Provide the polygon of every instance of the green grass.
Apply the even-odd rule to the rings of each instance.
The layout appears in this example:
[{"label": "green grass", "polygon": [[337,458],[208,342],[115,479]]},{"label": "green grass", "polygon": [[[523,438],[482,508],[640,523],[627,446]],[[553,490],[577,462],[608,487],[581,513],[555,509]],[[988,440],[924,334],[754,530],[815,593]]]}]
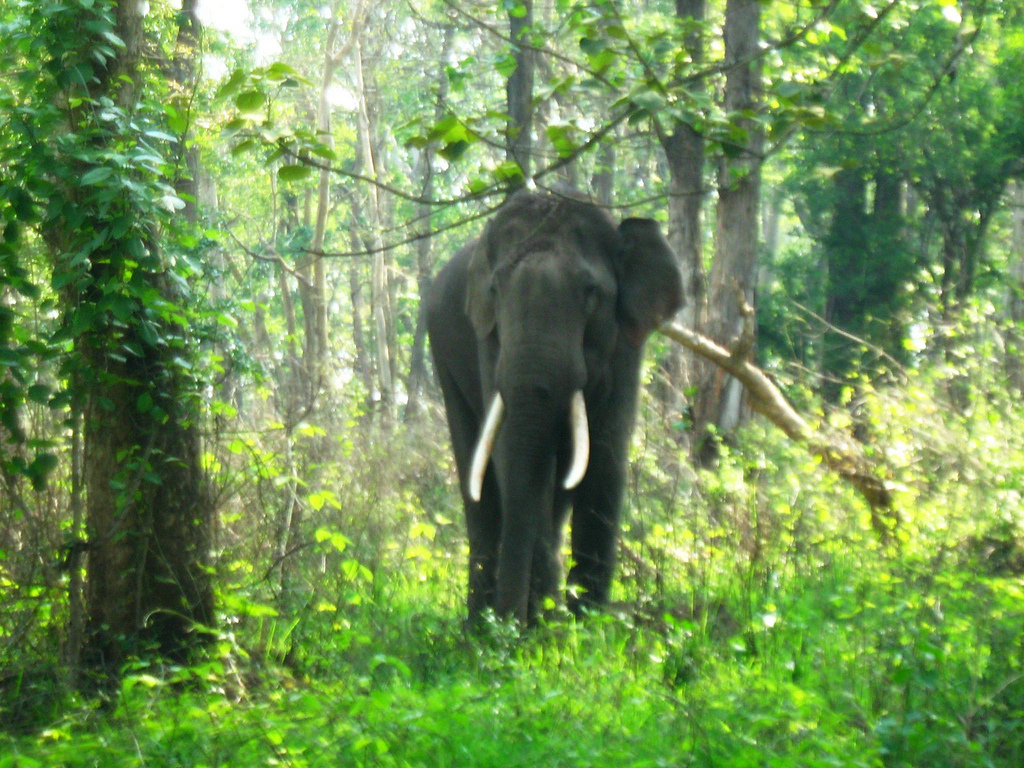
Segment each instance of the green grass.
[{"label": "green grass", "polygon": [[[181,670],[142,670],[127,677],[111,711],[105,713],[85,703],[39,731],[0,742],[0,766],[415,766],[1018,766],[1024,763],[1023,594],[1019,578],[959,575],[955,580],[909,572],[903,559],[895,570],[863,570],[852,559],[780,585],[768,610],[731,638],[719,639],[716,625],[691,619],[596,616],[580,623],[563,618],[523,635],[499,625],[484,637],[464,637],[456,616],[417,613],[421,600],[388,607],[406,620],[378,625],[379,607],[363,605],[354,613],[345,650],[316,654],[318,669],[301,673],[243,665],[244,673],[229,670],[224,658]],[[414,581],[397,594],[426,599],[432,587]]]},{"label": "green grass", "polygon": [[[968,421],[959,422],[910,393],[897,400],[874,399],[866,413],[890,452],[901,522],[891,545],[878,542],[861,499],[778,434],[754,427],[715,473],[672,475],[665,456],[645,447],[634,454],[626,546],[615,593],[616,609],[578,622],[561,615],[526,633],[495,623],[473,637],[462,631],[464,548],[451,487],[437,471],[420,487],[384,485],[377,455],[328,484],[339,503],[318,509],[287,594],[273,593],[246,538],[221,557],[222,632],[206,660],[187,668],[135,667],[103,705],[68,694],[53,663],[8,656],[0,687],[0,767],[63,766],[572,766],[843,767],[927,768],[1024,766],[1024,551],[1020,512],[1024,486],[1024,417],[1014,408],[982,403]],[[390,454],[382,452],[404,477],[423,476],[415,462],[438,467],[436,455]],[[57,610],[50,626],[41,621],[35,647],[62,616]]]}]

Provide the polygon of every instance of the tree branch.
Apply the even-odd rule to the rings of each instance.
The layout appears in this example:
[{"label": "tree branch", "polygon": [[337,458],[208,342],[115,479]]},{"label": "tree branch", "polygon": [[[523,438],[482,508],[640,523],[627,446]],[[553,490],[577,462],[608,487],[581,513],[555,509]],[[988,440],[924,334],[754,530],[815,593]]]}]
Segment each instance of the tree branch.
[{"label": "tree branch", "polygon": [[764,371],[744,357],[737,355],[706,337],[676,323],[667,323],[660,328],[661,333],[705,358],[729,373],[742,383],[747,391],[751,407],[784,431],[788,437],[807,446],[810,452],[854,487],[868,503],[871,513],[872,525],[881,538],[888,539],[891,530],[899,521],[898,513],[892,506],[891,484],[886,480],[884,470],[868,459],[861,444],[846,434],[835,432],[828,434],[811,426],[793,407]]}]

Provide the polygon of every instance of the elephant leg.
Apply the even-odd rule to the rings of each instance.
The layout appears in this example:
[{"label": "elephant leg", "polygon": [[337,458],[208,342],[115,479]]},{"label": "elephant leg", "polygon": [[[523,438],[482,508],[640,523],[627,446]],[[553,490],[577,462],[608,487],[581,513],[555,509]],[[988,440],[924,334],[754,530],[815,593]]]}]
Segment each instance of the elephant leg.
[{"label": "elephant leg", "polygon": [[496,588],[496,570],[501,527],[500,499],[493,469],[488,469],[484,479],[480,502],[475,502],[468,494],[467,483],[473,451],[479,435],[480,421],[469,406],[450,375],[443,368],[439,368],[438,374],[442,389],[464,506],[469,545],[468,614],[470,622],[475,622],[488,607],[494,608]]},{"label": "elephant leg", "polygon": [[469,563],[468,615],[471,622],[476,621],[486,609],[495,607],[497,565],[501,526],[499,496],[493,471],[489,470],[484,480],[480,503],[473,502],[468,496],[464,497],[470,554]]},{"label": "elephant leg", "polygon": [[575,494],[571,534],[573,565],[568,578],[571,593],[574,586],[576,594],[570,596],[569,607],[577,614],[581,606],[600,606],[608,601],[612,576],[614,571],[619,528],[619,520],[625,481],[626,464],[614,451],[599,443],[592,449],[591,462],[587,474]]},{"label": "elephant leg", "polygon": [[[539,534],[534,554],[531,573],[531,585],[529,607],[529,622],[533,623],[538,616],[544,612],[546,598],[557,598],[562,575],[562,562],[561,553],[564,529],[571,493],[557,487],[554,494],[553,513],[549,519],[551,525],[545,524]],[[557,473],[565,473],[560,465]]]}]

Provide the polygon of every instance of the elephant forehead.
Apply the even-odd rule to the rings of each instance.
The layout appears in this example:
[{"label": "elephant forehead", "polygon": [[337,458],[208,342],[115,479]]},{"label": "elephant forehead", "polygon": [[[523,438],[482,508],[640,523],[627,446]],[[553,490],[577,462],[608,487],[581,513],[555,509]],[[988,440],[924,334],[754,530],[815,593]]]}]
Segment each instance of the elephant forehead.
[{"label": "elephant forehead", "polygon": [[545,305],[562,310],[577,297],[582,295],[583,286],[591,286],[597,288],[602,296],[615,295],[615,281],[611,270],[599,262],[579,257],[569,258],[563,253],[542,252],[532,254],[518,263],[509,273],[507,279],[502,281],[502,293],[515,304],[521,306],[525,304],[536,310]]},{"label": "elephant forehead", "polygon": [[496,273],[499,278],[511,278],[522,274],[535,275],[547,272],[553,277],[573,278],[583,272],[600,268],[606,260],[599,249],[590,247],[568,233],[561,237],[551,237],[535,238],[505,251],[498,259]]},{"label": "elephant forehead", "polygon": [[507,281],[508,287],[521,294],[535,294],[540,296],[568,289],[578,278],[579,266],[567,254],[548,250],[532,251],[516,262],[508,272]]},{"label": "elephant forehead", "polygon": [[497,249],[497,264],[501,267],[510,270],[527,261],[546,260],[566,260],[578,257],[580,248],[576,240],[570,232],[545,233],[529,236],[506,239]]}]

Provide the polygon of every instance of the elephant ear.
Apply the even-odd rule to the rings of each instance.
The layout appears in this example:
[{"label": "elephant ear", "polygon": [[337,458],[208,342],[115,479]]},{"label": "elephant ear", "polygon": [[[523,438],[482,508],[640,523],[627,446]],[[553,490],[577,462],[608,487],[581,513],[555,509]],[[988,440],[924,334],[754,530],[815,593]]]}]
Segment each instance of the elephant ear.
[{"label": "elephant ear", "polygon": [[618,300],[619,318],[628,337],[635,346],[641,346],[651,332],[676,313],[684,304],[682,278],[675,255],[656,222],[650,219],[628,218],[620,223],[619,230],[623,245]]},{"label": "elephant ear", "polygon": [[486,338],[492,331],[495,325],[495,313],[492,270],[488,254],[486,236],[482,236],[471,246],[472,250],[468,266],[465,311],[471,322],[479,339]]}]

